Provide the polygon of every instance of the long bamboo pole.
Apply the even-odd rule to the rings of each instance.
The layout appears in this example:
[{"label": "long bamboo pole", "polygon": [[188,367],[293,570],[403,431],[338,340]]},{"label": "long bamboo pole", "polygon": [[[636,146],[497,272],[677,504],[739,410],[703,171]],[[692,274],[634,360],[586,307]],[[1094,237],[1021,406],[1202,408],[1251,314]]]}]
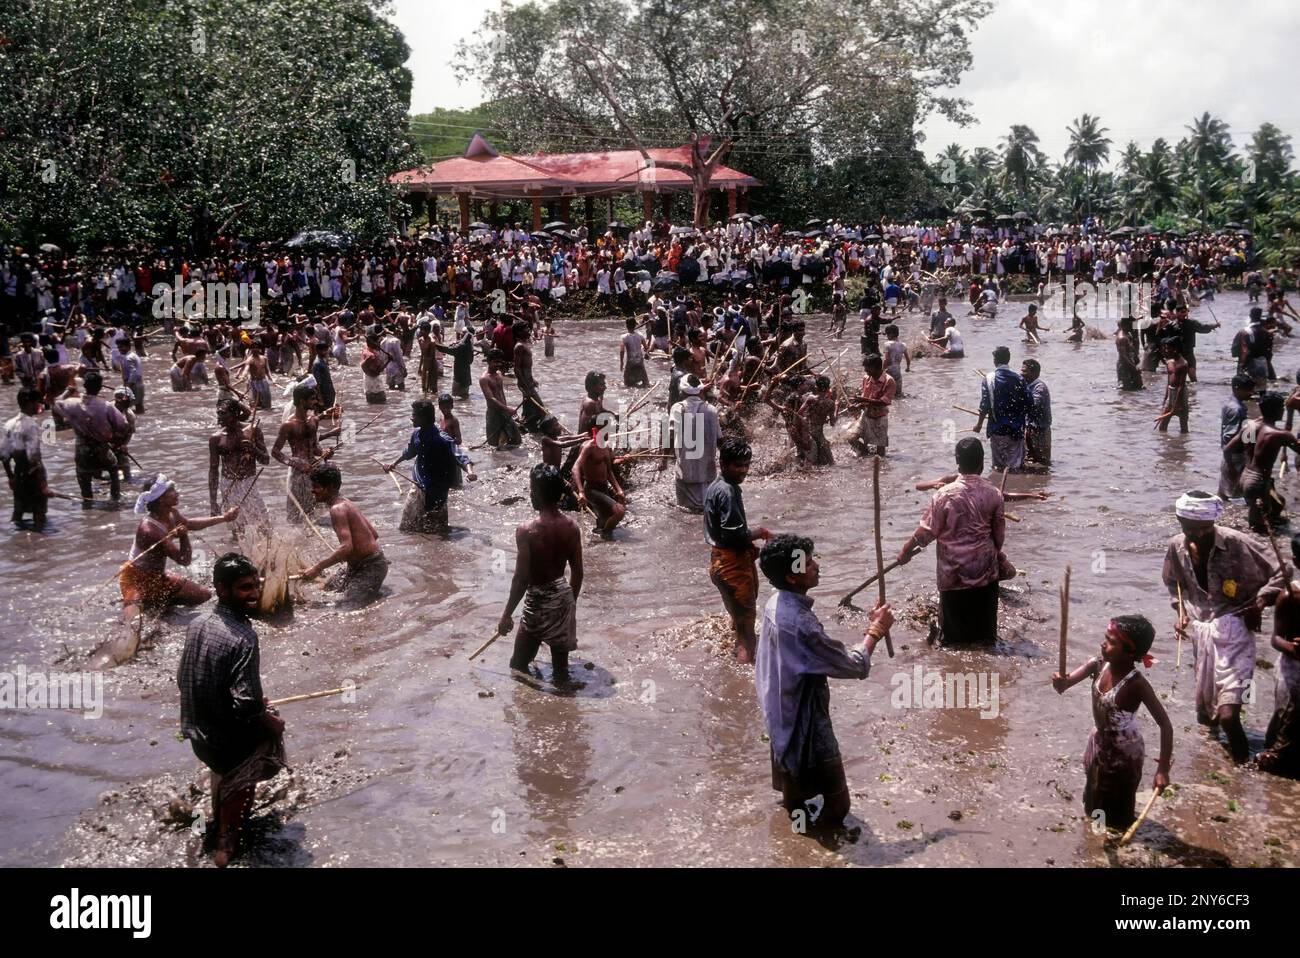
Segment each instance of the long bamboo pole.
[{"label": "long bamboo pole", "polygon": [[[880,456],[875,456],[873,462],[874,537],[874,543],[877,569],[882,570],[877,580],[880,606],[886,604],[886,589],[884,571],[881,519],[882,513],[880,489]],[[887,652],[891,659],[895,655],[890,634],[886,630],[884,637]]]}]

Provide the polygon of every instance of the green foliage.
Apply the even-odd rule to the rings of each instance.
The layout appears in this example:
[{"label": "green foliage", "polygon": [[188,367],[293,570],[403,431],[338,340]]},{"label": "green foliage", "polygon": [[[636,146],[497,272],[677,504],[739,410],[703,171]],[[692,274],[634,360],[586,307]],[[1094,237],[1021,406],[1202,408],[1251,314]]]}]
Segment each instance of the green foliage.
[{"label": "green foliage", "polygon": [[78,244],[154,240],[203,244],[222,231],[258,238],[282,238],[308,225],[381,233],[391,220],[398,194],[386,183],[387,176],[419,160],[405,133],[410,90],[406,43],[383,15],[383,4],[361,0],[0,0],[0,22],[5,38],[0,57],[0,150],[0,239]]}]

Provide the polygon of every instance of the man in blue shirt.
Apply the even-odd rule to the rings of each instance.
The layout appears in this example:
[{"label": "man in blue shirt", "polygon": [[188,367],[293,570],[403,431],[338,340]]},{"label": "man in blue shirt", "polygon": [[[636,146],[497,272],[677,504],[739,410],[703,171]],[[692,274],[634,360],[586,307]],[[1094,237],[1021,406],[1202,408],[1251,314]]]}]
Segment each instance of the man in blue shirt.
[{"label": "man in blue shirt", "polygon": [[1041,467],[1048,468],[1051,464],[1051,428],[1052,422],[1050,393],[1047,386],[1041,379],[1041,367],[1037,360],[1027,359],[1022,362],[1021,374],[1029,392],[1030,402],[1025,430],[1026,446],[1026,458]]},{"label": "man in blue shirt", "polygon": [[819,568],[811,539],[783,533],[770,539],[761,549],[760,568],[776,590],[765,606],[755,665],[756,688],[770,740],[773,788],[782,792],[782,804],[798,825],[807,821],[806,801],[820,794],[825,801],[815,824],[821,829],[841,826],[850,809],[850,796],[839,748],[830,719],[828,677],[866,679],[874,649],[894,622],[889,605],[874,608],[862,646],[850,649],[828,636],[812,610],[813,600],[807,593],[819,584]]},{"label": "man in blue shirt", "polygon": [[1217,493],[1224,502],[1242,497],[1241,476],[1248,459],[1246,446],[1239,437],[1248,417],[1246,403],[1254,394],[1254,380],[1246,374],[1238,373],[1231,380],[1232,395],[1224,404],[1221,411],[1221,425],[1220,440],[1223,459]]},{"label": "man in blue shirt", "polygon": [[415,428],[404,452],[394,463],[384,467],[390,473],[400,462],[415,459],[413,478],[419,492],[409,500],[399,527],[400,531],[442,531],[448,527],[448,492],[457,482],[460,467],[454,441],[437,427],[434,403],[427,400],[417,400],[412,405],[411,423]]},{"label": "man in blue shirt", "polygon": [[972,431],[979,433],[988,422],[987,432],[992,452],[992,470],[1019,471],[1023,464],[1025,455],[1025,430],[1031,399],[1027,385],[1020,375],[1009,369],[1010,351],[1006,346],[999,346],[993,351],[994,371],[986,375],[982,384],[978,422]]}]

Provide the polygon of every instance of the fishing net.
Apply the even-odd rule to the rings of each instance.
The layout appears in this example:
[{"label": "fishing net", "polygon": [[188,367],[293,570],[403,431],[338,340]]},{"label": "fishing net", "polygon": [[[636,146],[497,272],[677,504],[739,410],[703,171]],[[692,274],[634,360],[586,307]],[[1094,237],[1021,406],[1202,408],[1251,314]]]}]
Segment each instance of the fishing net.
[{"label": "fishing net", "polygon": [[307,565],[300,559],[299,548],[300,544],[294,536],[274,535],[268,538],[258,538],[250,546],[247,553],[257,566],[263,579],[263,587],[259,608],[263,614],[270,615],[291,604],[297,596],[297,581],[289,577],[299,575]]}]

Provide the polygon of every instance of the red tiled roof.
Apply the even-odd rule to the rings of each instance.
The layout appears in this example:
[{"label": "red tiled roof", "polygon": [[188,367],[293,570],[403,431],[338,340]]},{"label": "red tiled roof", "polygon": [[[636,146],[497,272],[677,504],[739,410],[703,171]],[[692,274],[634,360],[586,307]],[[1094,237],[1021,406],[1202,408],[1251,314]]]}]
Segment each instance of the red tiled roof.
[{"label": "red tiled roof", "polygon": [[[656,192],[690,191],[691,181],[687,173],[648,164],[637,150],[513,156],[500,156],[476,133],[465,156],[394,174],[389,181],[418,192],[437,193],[467,192],[485,195],[584,195],[645,190]],[[754,177],[719,164],[711,180],[711,189],[762,185]],[[648,149],[652,161],[690,162],[690,147]]]}]

